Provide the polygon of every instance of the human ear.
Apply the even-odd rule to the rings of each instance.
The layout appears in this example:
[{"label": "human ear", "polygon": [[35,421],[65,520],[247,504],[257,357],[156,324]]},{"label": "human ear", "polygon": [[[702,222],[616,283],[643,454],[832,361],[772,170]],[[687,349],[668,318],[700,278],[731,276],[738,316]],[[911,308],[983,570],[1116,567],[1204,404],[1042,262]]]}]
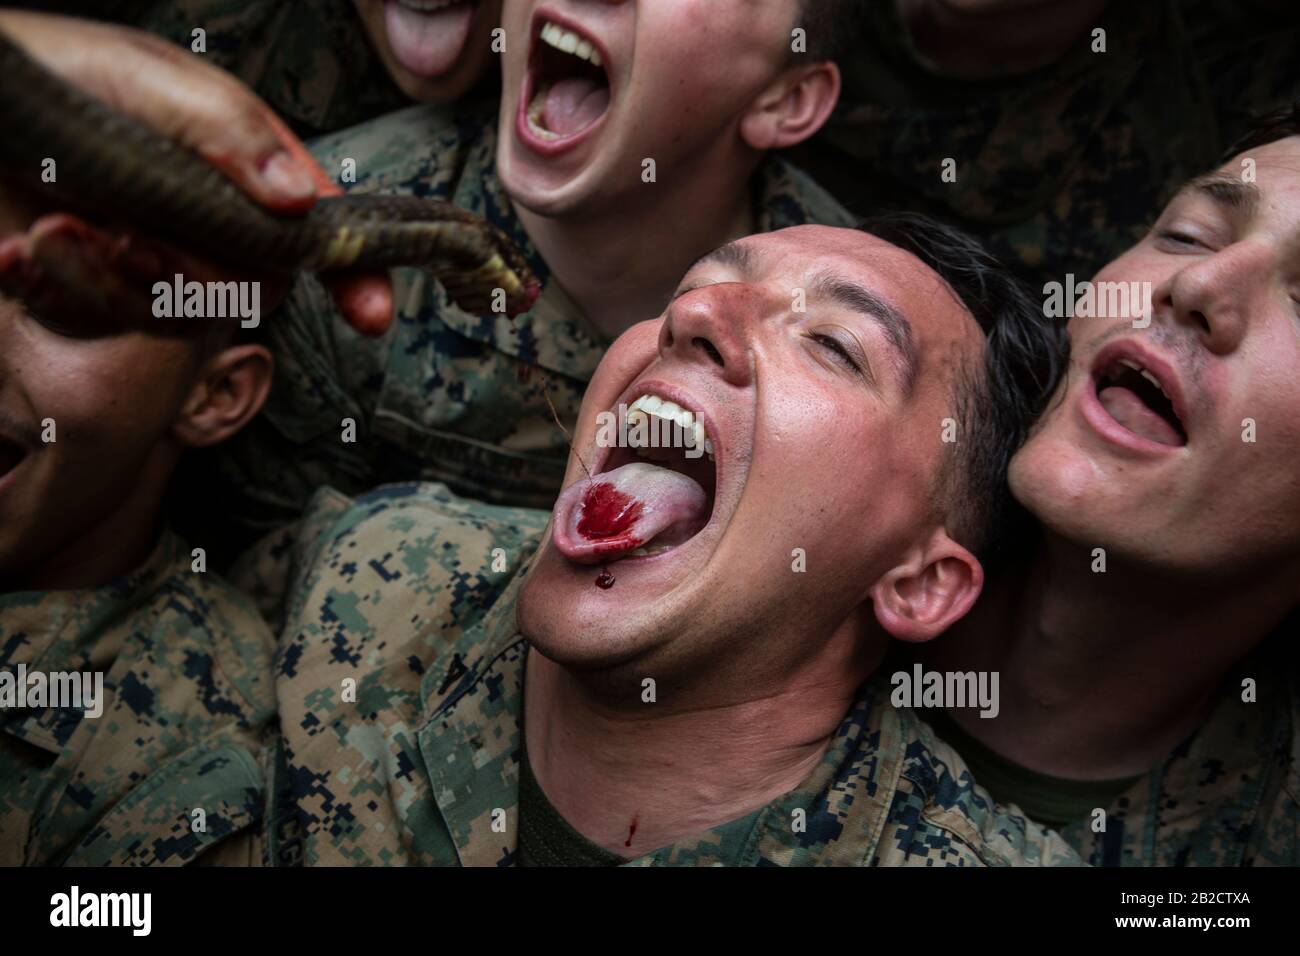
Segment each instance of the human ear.
[{"label": "human ear", "polygon": [[741,120],[740,128],[741,136],[750,147],[762,151],[793,146],[813,136],[824,124],[832,113],[840,94],[841,78],[839,69],[833,61],[823,61],[808,65],[788,69],[757,96]]},{"label": "human ear", "polygon": [[231,346],[223,349],[208,360],[185,402],[172,430],[184,444],[191,447],[204,447],[218,444],[239,432],[261,409],[269,393],[273,365],[270,353],[264,346],[250,344]]},{"label": "human ear", "polygon": [[978,559],[967,549],[955,541],[942,529],[937,529],[925,544],[917,548],[902,562],[885,573],[869,591],[877,618],[882,627],[895,638],[911,642],[924,642],[937,637],[968,613],[982,591],[983,569]]}]

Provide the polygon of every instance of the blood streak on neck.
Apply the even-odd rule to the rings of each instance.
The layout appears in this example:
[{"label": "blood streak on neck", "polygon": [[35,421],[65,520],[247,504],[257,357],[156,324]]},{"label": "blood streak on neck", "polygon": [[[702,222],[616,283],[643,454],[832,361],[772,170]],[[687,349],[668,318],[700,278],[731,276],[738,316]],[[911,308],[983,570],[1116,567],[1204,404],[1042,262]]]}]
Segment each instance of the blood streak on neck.
[{"label": "blood streak on neck", "polygon": [[606,482],[590,485],[583,500],[582,515],[577,527],[578,532],[589,540],[595,540],[616,537],[626,533],[643,513],[643,503]]}]

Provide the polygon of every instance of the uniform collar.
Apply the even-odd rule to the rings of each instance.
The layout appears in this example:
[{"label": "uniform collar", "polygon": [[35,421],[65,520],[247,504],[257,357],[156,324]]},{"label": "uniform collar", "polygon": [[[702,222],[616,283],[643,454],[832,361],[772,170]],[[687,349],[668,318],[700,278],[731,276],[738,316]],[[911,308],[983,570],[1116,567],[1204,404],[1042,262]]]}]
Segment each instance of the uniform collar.
[{"label": "uniform collar", "polygon": [[429,774],[432,792],[463,866],[511,866],[516,853],[524,666],[528,645],[515,626],[515,608],[525,575],[518,576],[478,624],[465,634],[464,653],[454,653],[446,670],[427,672],[421,682],[423,717],[417,740]]},{"label": "uniform collar", "polygon": [[[142,566],[102,587],[70,590],[16,592],[0,595],[0,668],[13,671],[24,664],[26,672],[78,671],[108,672],[121,649],[120,642],[126,630],[114,625],[141,610],[185,557],[183,543],[171,531],[165,531]],[[81,717],[83,711],[47,708],[22,708],[0,714],[0,729],[57,753]],[[118,634],[115,640],[103,640],[105,634]]]},{"label": "uniform collar", "polygon": [[[1062,832],[1096,866],[1133,865],[1177,866],[1190,865],[1241,866],[1265,844],[1273,806],[1295,775],[1294,690],[1282,674],[1269,674],[1258,654],[1226,678],[1213,709],[1203,723],[1159,765],[1113,802],[1108,811],[1116,824],[1101,833],[1092,833],[1089,821],[1073,824]],[[1255,702],[1242,701],[1244,677],[1257,679]]]}]

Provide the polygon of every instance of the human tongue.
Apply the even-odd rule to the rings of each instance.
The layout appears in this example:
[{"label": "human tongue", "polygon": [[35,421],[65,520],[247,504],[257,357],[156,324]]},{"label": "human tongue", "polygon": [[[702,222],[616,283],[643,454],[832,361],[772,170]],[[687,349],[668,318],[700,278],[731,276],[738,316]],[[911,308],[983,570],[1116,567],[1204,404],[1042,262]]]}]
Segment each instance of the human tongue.
[{"label": "human tongue", "polygon": [[393,0],[387,0],[385,7],[385,18],[388,40],[395,57],[406,69],[421,77],[437,77],[447,72],[455,63],[466,43],[476,3],[461,3],[445,9],[424,12],[411,9]]},{"label": "human tongue", "polygon": [[562,137],[571,136],[591,125],[604,113],[609,103],[609,88],[584,75],[557,80],[547,89],[541,121],[546,130]]},{"label": "human tongue", "polygon": [[1108,386],[1098,391],[1098,399],[1111,417],[1132,432],[1157,443],[1173,446],[1183,445],[1183,439],[1167,421],[1148,406],[1130,389],[1122,386]]},{"label": "human tongue", "polygon": [[633,462],[592,479],[576,482],[564,490],[556,504],[554,541],[558,550],[567,558],[578,563],[591,564],[616,560],[658,538],[661,544],[681,543],[702,528],[708,518],[706,493],[694,479],[671,470],[642,462]]}]

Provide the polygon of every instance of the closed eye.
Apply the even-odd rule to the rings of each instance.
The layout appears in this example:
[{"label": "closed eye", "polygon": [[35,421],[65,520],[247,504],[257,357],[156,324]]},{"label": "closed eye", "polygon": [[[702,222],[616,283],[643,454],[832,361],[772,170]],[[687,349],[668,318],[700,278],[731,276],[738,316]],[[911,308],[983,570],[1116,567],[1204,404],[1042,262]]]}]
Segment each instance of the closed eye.
[{"label": "closed eye", "polygon": [[824,333],[810,332],[806,335],[835,355],[837,360],[856,374],[863,375],[862,367],[854,357],[850,349],[833,336]]},{"label": "closed eye", "polygon": [[1165,229],[1157,232],[1157,237],[1166,241],[1176,243],[1183,246],[1204,246],[1204,243],[1187,233],[1178,230],[1170,229]]}]

